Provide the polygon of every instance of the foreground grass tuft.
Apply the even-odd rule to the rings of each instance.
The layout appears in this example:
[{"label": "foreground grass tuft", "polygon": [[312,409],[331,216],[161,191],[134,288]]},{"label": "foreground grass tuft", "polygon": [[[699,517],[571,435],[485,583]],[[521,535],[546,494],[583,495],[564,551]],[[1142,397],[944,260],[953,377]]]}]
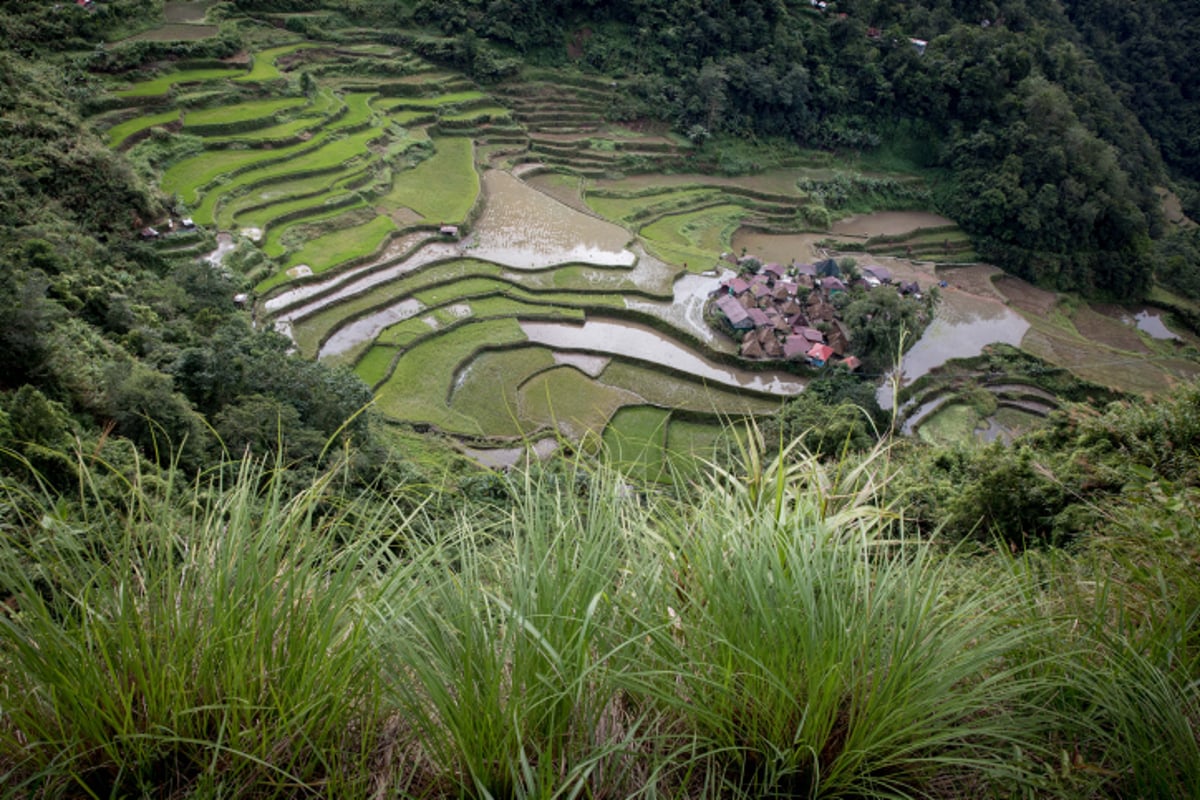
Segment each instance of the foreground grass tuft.
[{"label": "foreground grass tuft", "polygon": [[1195,521],[1176,513],[1140,548],[1108,541],[1092,553],[1007,556],[950,552],[907,535],[901,510],[876,503],[889,469],[886,444],[861,460],[824,463],[786,446],[770,461],[750,425],[730,466],[689,474],[693,483],[641,494],[620,473],[580,462],[516,473],[508,480],[509,506],[463,506],[458,516],[418,520],[381,492],[347,498],[338,467],[300,492],[286,490],[280,469],[234,463],[186,486],[148,471],[83,466],[79,501],[1,493],[6,533],[0,563],[0,778],[10,796],[623,798],[1189,796],[1198,784],[1195,579],[1183,565],[1153,569],[1154,558],[1198,552]]}]

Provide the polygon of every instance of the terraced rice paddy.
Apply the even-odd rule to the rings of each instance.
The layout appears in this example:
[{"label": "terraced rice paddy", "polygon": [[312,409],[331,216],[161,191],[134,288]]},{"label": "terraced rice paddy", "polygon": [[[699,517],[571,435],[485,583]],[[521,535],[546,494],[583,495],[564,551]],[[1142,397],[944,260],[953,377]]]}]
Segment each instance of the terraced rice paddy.
[{"label": "terraced rice paddy", "polygon": [[[173,70],[120,89],[125,98],[161,97],[149,115],[118,109],[97,122],[112,146],[141,147],[144,130],[177,122],[204,147],[165,166],[160,183],[199,224],[219,229],[220,254],[252,246],[236,234],[249,235],[262,258],[244,277],[256,290],[258,319],[290,334],[302,356],[345,364],[376,389],[376,407],[386,418],[463,437],[468,451],[499,465],[522,457],[527,445],[548,453],[560,438],[602,448],[650,478],[693,468],[696,458],[710,458],[743,416],[774,413],[783,399],[804,389],[807,378],[792,371],[743,369],[735,359],[736,343],[713,330],[702,314],[724,252],[745,249],[772,261],[814,260],[828,232],[798,230],[796,208],[809,200],[797,186],[830,171],[821,165],[734,178],[687,174],[626,174],[625,170],[673,167],[686,155],[687,143],[608,121],[610,81],[536,79],[486,90],[397,48],[370,41],[351,44],[280,40],[252,52],[251,68]],[[929,335],[911,352],[907,368],[914,375],[946,358],[947,343],[974,351],[993,340],[1018,342],[1040,334],[1044,351],[1062,345],[1065,318],[1031,323],[986,274],[962,273]],[[835,232],[899,236],[903,246],[924,246],[920,229],[958,238],[939,217],[908,213],[841,222]],[[1167,369],[1174,342],[1153,339],[1109,315],[1079,313],[1073,323],[1131,353],[1139,343]],[[898,279],[930,281],[929,268],[888,260]],[[193,252],[163,243],[163,256]]]},{"label": "terraced rice paddy", "polygon": [[135,83],[125,89],[113,93],[119,97],[144,97],[164,95],[177,85],[209,82],[229,79],[242,74],[242,69],[235,67],[227,68],[212,68],[185,70],[169,72],[148,80]]}]

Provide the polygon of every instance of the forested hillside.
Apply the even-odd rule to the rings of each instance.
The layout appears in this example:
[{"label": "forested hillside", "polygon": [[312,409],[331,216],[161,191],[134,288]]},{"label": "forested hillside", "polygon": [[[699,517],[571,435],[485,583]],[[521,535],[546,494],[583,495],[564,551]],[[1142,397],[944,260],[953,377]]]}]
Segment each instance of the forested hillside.
[{"label": "forested hillside", "polygon": [[[715,134],[782,136],[813,147],[868,148],[882,144],[919,165],[944,171],[939,208],[977,237],[982,255],[1020,275],[1060,288],[1130,298],[1147,289],[1153,267],[1150,238],[1163,232],[1154,187],[1167,181],[1160,152],[1145,130],[1170,136],[1162,146],[1172,176],[1186,185],[1197,177],[1189,157],[1188,80],[1179,56],[1189,45],[1183,4],[1150,15],[1154,32],[1093,49],[1102,26],[1121,18],[1080,3],[1062,5],[1052,2],[955,3],[941,2],[890,3],[847,0],[819,9],[806,2],[680,3],[415,2],[411,19],[467,41],[482,37],[531,61],[560,63],[574,57],[583,67],[632,78],[636,87],[625,113],[661,116],[697,140]],[[1141,19],[1142,7],[1124,4],[1123,14]],[[1161,47],[1144,40],[1145,35],[1165,37]],[[393,7],[402,20],[410,10]]]},{"label": "forested hillside", "polygon": [[199,260],[174,266],[136,236],[138,230],[163,216],[165,201],[125,157],[109,148],[84,122],[79,108],[100,90],[83,57],[49,58],[15,52],[30,47],[79,45],[146,13],[154,4],[117,1],[92,14],[76,8],[24,5],[8,12],[9,50],[0,54],[0,258],[0,445],[60,486],[71,485],[75,471],[64,451],[81,438],[86,448],[101,447],[108,433],[129,438],[149,457],[195,470],[225,452],[275,452],[295,468],[311,469],[331,436],[346,436],[365,454],[373,452],[366,418],[354,416],[370,399],[369,389],[353,375],[288,355],[289,341],[273,332],[253,329],[248,314],[230,302],[239,287],[232,275]]}]

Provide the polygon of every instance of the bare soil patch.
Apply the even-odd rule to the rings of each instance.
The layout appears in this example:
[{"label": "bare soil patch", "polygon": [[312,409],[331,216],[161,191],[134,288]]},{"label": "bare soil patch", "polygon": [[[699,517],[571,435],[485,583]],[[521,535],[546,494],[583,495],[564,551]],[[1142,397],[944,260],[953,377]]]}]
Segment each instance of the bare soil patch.
[{"label": "bare soil patch", "polygon": [[[402,227],[420,222],[425,218],[413,210],[406,207],[401,207],[391,212],[390,217],[396,224]],[[387,210],[376,209],[380,214],[385,214]]]},{"label": "bare soil patch", "polygon": [[1161,200],[1163,216],[1170,225],[1183,229],[1189,229],[1195,227],[1197,223],[1186,216],[1182,208],[1182,202],[1178,196],[1164,187],[1156,187],[1155,191]]},{"label": "bare soil patch", "polygon": [[578,178],[557,173],[543,173],[525,179],[527,184],[541,192],[576,210],[595,217],[595,212],[587,206],[581,195],[581,185]]},{"label": "bare soil patch", "polygon": [[584,48],[587,42],[593,35],[592,29],[588,27],[584,27],[574,32],[571,39],[567,45],[567,53],[569,58],[573,60],[578,60],[582,58],[584,54]]},{"label": "bare soil patch", "polygon": [[1077,310],[1072,319],[1073,324],[1082,336],[1090,341],[1116,349],[1136,353],[1148,353],[1149,349],[1135,330],[1127,324],[1098,312],[1087,306],[1083,306]]},{"label": "bare soil patch", "polygon": [[977,295],[991,297],[1001,300],[1006,299],[997,290],[994,284],[994,279],[1004,274],[1000,269],[989,265],[974,265],[966,267],[956,267],[937,269],[937,278],[947,282],[949,286]]},{"label": "bare soil patch", "polygon": [[1033,314],[1044,316],[1052,312],[1059,302],[1056,293],[1038,288],[1021,279],[1004,274],[992,283],[996,290],[1011,304],[1021,310]]}]

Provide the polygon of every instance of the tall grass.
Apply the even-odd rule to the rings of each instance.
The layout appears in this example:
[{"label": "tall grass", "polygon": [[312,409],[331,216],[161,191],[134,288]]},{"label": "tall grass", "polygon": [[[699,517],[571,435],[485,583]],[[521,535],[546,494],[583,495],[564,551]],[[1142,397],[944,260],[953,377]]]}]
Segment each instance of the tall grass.
[{"label": "tall grass", "polygon": [[399,705],[415,721],[451,795],[478,797],[631,796],[643,782],[625,757],[644,734],[644,723],[620,691],[617,677],[640,649],[640,631],[622,608],[653,578],[653,571],[631,569],[646,562],[646,540],[638,533],[636,505],[620,495],[619,486],[606,476],[568,475],[567,489],[578,480],[590,483],[584,499],[551,483],[526,481],[507,521],[484,531],[468,518],[462,519],[445,552],[454,562],[432,580],[417,606],[391,610],[389,627],[396,635],[390,682]]},{"label": "tall grass", "polygon": [[[51,580],[40,579],[6,559],[0,585],[18,611],[0,617],[0,663],[5,685],[0,723],[0,771],[9,789],[95,797],[158,795],[205,788],[226,796],[286,796],[310,793],[365,796],[371,780],[370,762],[382,727],[378,660],[363,620],[402,571],[385,563],[379,535],[388,533],[386,508],[355,518],[363,544],[334,544],[343,514],[331,503],[332,475],[295,497],[284,497],[278,474],[247,462],[227,486],[219,476],[191,486],[154,486],[151,480],[129,483],[127,505],[117,513],[90,502],[92,472],[85,472],[84,503],[77,519],[64,520],[82,545],[37,554],[60,562]],[[86,540],[100,526],[113,535]]]},{"label": "tall grass", "polygon": [[[381,492],[347,498],[338,469],[292,495],[275,467],[234,463],[190,484],[142,470],[113,471],[81,461],[78,500],[13,492],[1,496],[0,601],[0,795],[20,796],[617,798],[1195,796],[1200,766],[1196,733],[1195,581],[1183,566],[1142,581],[1149,560],[1113,546],[1091,560],[1083,554],[1000,556],[961,553],[908,537],[901,509],[879,507],[875,499],[891,468],[886,444],[864,457],[826,464],[786,445],[770,460],[751,426],[734,457],[686,485],[641,492],[617,472],[581,461],[513,473],[508,509],[412,521]],[[1163,537],[1172,552],[1195,553],[1195,522]]]},{"label": "tall grass", "polygon": [[756,797],[904,797],[941,790],[956,796],[974,786],[1022,784],[1023,776],[1010,757],[1014,744],[1035,747],[1050,720],[1035,704],[1039,688],[1019,677],[1008,659],[1025,648],[1030,632],[1014,626],[1009,587],[964,582],[959,560],[905,536],[901,518],[871,503],[886,451],[881,447],[854,468],[831,470],[811,456],[786,448],[767,463],[754,441],[743,453],[741,476],[717,469],[698,506],[662,528],[675,569],[657,604],[671,616],[673,626],[656,637],[652,660],[659,665],[651,694],[690,739],[693,772],[705,776],[705,795]]}]

